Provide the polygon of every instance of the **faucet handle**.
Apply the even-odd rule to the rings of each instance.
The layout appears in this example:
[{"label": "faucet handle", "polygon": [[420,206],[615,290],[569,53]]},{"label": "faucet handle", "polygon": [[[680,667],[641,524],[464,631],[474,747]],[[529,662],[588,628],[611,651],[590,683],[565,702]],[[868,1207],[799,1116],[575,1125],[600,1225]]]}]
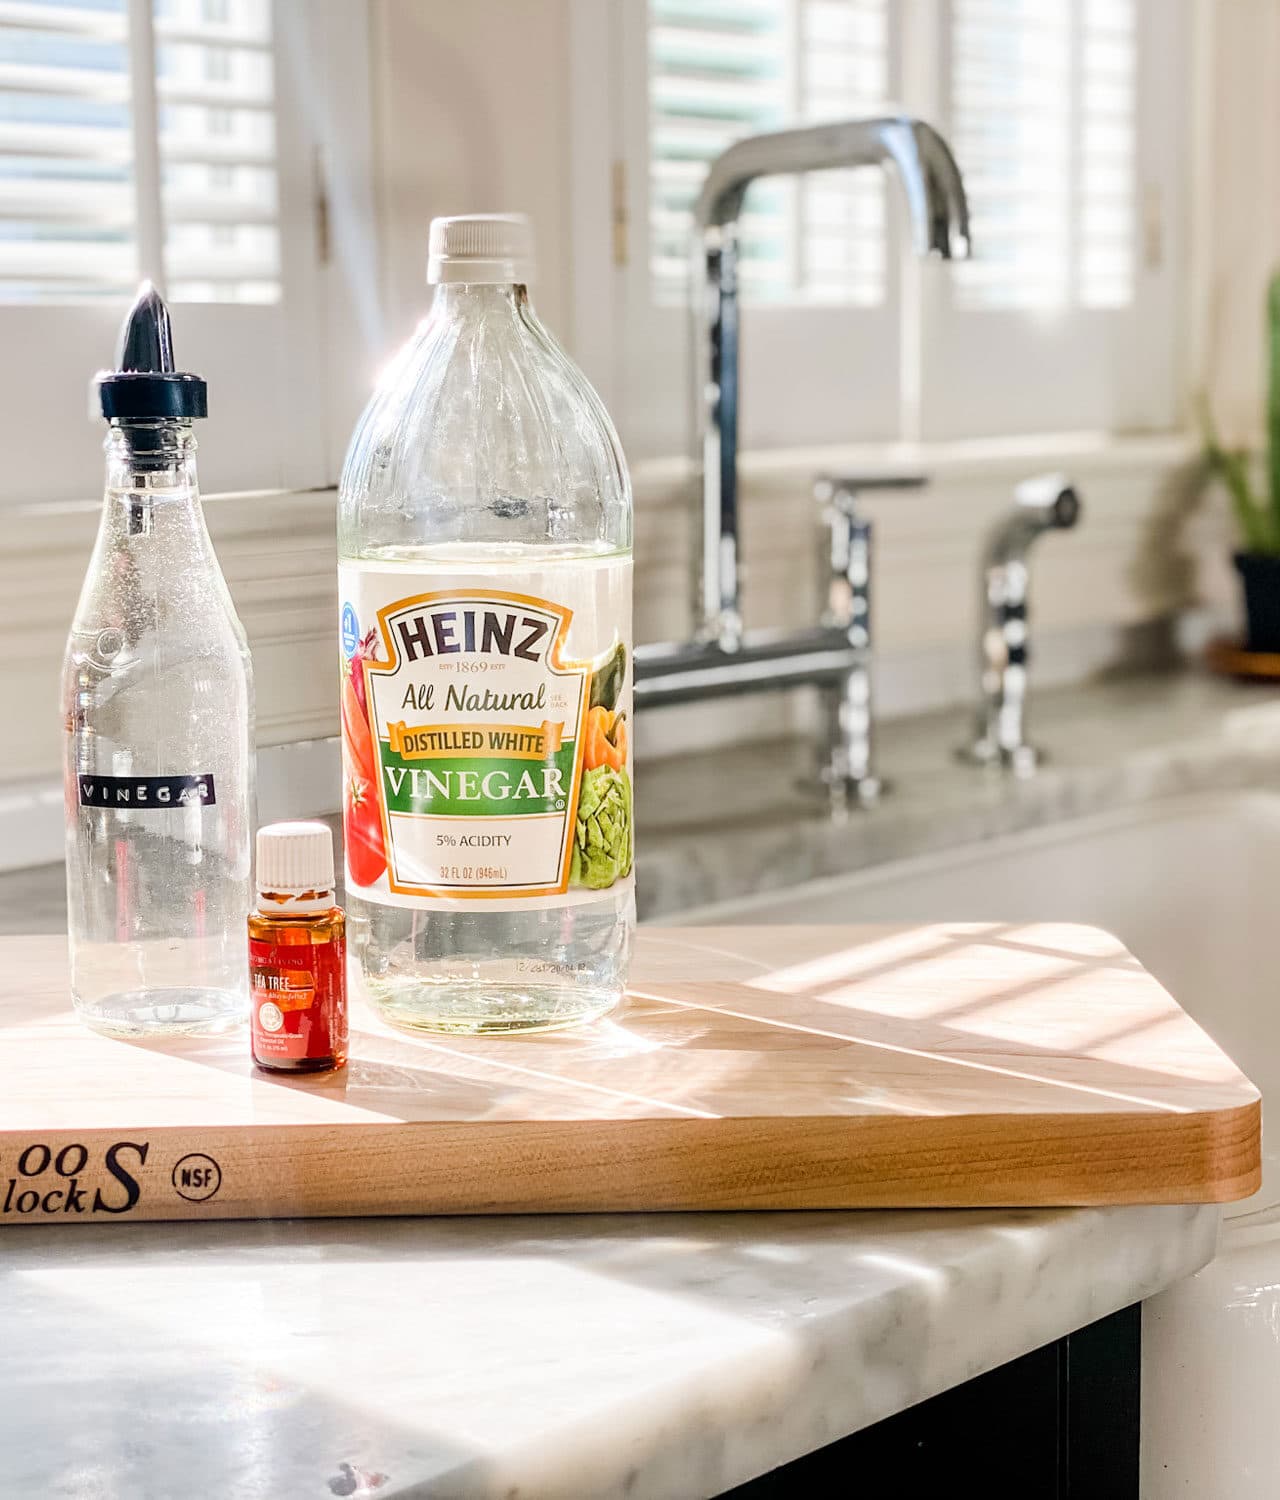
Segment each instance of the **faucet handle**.
[{"label": "faucet handle", "polygon": [[821,506],[826,538],[820,562],[821,593],[825,601],[821,619],[824,627],[845,630],[852,645],[869,651],[871,642],[870,604],[872,521],[857,506],[859,493],[919,489],[927,483],[927,477],[920,473],[819,474],[814,483],[814,496]]},{"label": "faucet handle", "polygon": [[918,472],[898,473],[860,473],[855,471],[850,473],[821,474],[815,479],[813,492],[816,500],[824,507],[829,507],[845,515],[852,515],[856,506],[857,495],[867,492],[919,489],[928,484],[928,476]]}]

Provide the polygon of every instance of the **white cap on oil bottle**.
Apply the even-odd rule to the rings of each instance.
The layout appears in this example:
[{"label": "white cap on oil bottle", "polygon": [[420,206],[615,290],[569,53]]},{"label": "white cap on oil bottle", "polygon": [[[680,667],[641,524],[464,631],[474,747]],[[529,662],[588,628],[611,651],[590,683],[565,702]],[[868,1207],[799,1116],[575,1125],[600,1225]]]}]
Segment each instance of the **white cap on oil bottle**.
[{"label": "white cap on oil bottle", "polygon": [[280,914],[324,911],[334,904],[334,862],[332,836],[326,824],[312,821],[276,822],[258,829],[256,844],[258,905],[260,910]]}]

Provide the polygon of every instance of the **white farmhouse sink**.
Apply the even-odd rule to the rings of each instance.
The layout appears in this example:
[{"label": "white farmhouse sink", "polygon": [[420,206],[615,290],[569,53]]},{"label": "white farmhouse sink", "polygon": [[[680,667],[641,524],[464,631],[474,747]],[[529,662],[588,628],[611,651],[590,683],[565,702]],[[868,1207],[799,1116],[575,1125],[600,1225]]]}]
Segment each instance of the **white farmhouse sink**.
[{"label": "white farmhouse sink", "polygon": [[[1116,933],[1260,1087],[1265,1115],[1280,1120],[1280,792],[1251,790],[1169,800],[1132,812],[1088,819],[687,914],[683,921],[820,922],[964,920],[1021,921],[1063,920],[1095,924]],[[1219,1258],[1204,1271],[1148,1302],[1144,1316],[1143,1500],[1277,1500],[1280,1488],[1280,1134],[1275,1131],[1266,1150],[1263,1189],[1252,1200],[1227,1207]]]}]

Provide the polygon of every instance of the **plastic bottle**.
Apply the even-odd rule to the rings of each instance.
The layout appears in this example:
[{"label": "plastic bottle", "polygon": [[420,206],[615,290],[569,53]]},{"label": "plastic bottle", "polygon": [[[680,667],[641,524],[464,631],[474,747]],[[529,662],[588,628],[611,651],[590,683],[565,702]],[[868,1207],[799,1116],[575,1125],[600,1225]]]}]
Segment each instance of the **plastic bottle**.
[{"label": "plastic bottle", "polygon": [[117,370],[97,377],[102,414],[107,418],[107,477],[101,524],[70,632],[63,675],[68,913],[72,995],[79,1014],[97,1028],[126,1036],[217,1030],[242,1020],[248,1008],[245,915],[249,905],[253,770],[253,689],[248,647],[210,541],[197,489],[193,420],[206,415],[206,382],[175,370],[168,311],[150,285],[144,287],[124,324]]},{"label": "plastic bottle", "polygon": [[624,987],[634,922],[631,762],[631,492],[617,437],[597,395],[536,318],[529,296],[533,247],[528,221],[514,215],[433,220],[427,277],[437,288],[429,317],[374,396],[353,437],[341,482],[339,520],[345,836],[351,945],[359,982],[386,1019],[405,1026],[456,1032],[522,1031],[574,1024],[608,1011]]}]

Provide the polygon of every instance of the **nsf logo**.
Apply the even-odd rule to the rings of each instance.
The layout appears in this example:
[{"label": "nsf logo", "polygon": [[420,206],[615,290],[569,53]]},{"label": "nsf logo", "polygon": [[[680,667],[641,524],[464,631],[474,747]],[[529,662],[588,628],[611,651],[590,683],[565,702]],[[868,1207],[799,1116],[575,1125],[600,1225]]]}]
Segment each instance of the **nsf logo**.
[{"label": "nsf logo", "polygon": [[221,1171],[216,1161],[205,1153],[190,1153],[179,1160],[174,1166],[171,1179],[174,1188],[180,1197],[193,1202],[202,1202],[214,1197],[221,1184]]},{"label": "nsf logo", "polygon": [[356,649],[359,642],[359,632],[357,616],[353,606],[350,602],[346,602],[343,607],[341,617],[341,641],[344,654],[348,657],[352,656]]}]

